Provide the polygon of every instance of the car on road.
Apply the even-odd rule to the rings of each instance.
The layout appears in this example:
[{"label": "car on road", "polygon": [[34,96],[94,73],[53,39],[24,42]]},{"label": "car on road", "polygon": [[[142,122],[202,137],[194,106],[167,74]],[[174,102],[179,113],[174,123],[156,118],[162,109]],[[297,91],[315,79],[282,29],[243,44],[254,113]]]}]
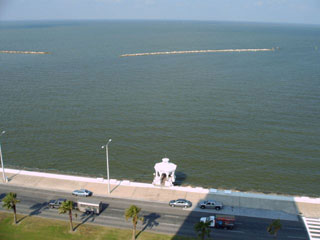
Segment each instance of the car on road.
[{"label": "car on road", "polygon": [[79,196],[83,196],[87,197],[88,196],[92,196],[93,193],[90,191],[85,189],[82,189],[78,190],[74,190],[72,193],[72,195]]},{"label": "car on road", "polygon": [[189,201],[185,199],[178,199],[176,200],[172,200],[169,202],[169,206],[174,207],[181,207],[188,208],[192,206],[192,203]]},{"label": "car on road", "polygon": [[223,206],[222,202],[220,202],[213,200],[204,200],[206,201],[202,201],[199,203],[199,207],[202,209],[208,208],[209,209],[221,210],[223,207]]},{"label": "car on road", "polygon": [[66,201],[66,199],[61,198],[59,199],[49,201],[49,204],[48,204],[50,208],[57,208],[55,207],[59,208],[62,203]]}]

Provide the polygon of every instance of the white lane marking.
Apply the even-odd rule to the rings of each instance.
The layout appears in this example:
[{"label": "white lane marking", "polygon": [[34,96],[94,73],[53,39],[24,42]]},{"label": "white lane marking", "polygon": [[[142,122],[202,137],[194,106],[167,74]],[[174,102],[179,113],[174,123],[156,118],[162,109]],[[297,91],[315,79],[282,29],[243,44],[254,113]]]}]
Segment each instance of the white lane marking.
[{"label": "white lane marking", "polygon": [[165,217],[180,218],[180,216],[172,215],[162,215]]},{"label": "white lane marking", "polygon": [[181,227],[181,225],[177,224],[164,223],[160,223],[160,225],[166,225],[170,226]]},{"label": "white lane marking", "polygon": [[120,220],[118,219],[123,219],[121,218],[109,216],[103,216],[103,218],[115,219]]},{"label": "white lane marking", "polygon": [[284,229],[296,230],[301,231],[305,231],[305,230],[301,228],[289,227],[285,227]]},{"label": "white lane marking", "polygon": [[[110,211],[124,212],[124,210],[122,209],[109,209]],[[107,210],[108,210],[108,209],[107,209]]]},{"label": "white lane marking", "polygon": [[243,231],[231,230],[228,232],[232,233],[236,232],[237,233],[245,233]]},{"label": "white lane marking", "polygon": [[300,237],[292,236],[288,236],[288,238],[302,239],[306,239],[305,240],[307,239],[304,237]]}]

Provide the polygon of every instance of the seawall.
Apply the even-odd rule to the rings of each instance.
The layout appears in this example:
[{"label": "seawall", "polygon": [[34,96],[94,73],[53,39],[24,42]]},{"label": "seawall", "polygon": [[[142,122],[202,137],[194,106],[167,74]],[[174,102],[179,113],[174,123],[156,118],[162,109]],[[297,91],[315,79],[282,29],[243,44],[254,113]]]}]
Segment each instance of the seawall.
[{"label": "seawall", "polygon": [[[266,194],[258,193],[240,192],[228,190],[208,189],[200,187],[184,187],[180,186],[166,187],[160,187],[145,183],[134,182],[123,180],[110,179],[111,191],[111,197],[115,197],[168,203],[171,199],[184,198],[191,200],[195,207],[199,201],[206,199],[214,199],[223,202],[226,207],[226,214],[232,213],[241,215],[252,214],[244,209],[255,209],[268,211],[277,211],[284,214],[299,215],[309,217],[320,218],[320,198],[313,198],[297,196],[287,196]],[[71,193],[74,189],[81,188],[86,188],[93,191],[95,195],[104,196],[108,197],[107,190],[108,180],[101,178],[95,178],[40,172],[11,169],[6,168],[5,172],[9,182],[4,184],[43,189],[62,191]],[[2,180],[2,170],[0,170]]]}]

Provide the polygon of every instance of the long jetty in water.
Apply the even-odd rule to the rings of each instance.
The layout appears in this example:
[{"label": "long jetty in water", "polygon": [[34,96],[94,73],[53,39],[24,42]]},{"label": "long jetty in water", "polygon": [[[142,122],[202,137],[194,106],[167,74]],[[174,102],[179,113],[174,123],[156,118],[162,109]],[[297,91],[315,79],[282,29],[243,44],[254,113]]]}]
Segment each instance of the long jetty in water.
[{"label": "long jetty in water", "polygon": [[10,51],[6,50],[0,50],[0,53],[16,54],[49,54],[49,52],[35,51],[18,51],[8,50]]},{"label": "long jetty in water", "polygon": [[120,55],[120,57],[138,56],[157,55],[162,55],[179,54],[183,54],[202,53],[211,53],[230,52],[248,52],[273,51],[276,49],[274,48],[269,49],[265,48],[266,49],[230,49],[212,50],[199,50],[181,51],[177,51],[159,52],[152,52],[142,53],[124,54]]}]

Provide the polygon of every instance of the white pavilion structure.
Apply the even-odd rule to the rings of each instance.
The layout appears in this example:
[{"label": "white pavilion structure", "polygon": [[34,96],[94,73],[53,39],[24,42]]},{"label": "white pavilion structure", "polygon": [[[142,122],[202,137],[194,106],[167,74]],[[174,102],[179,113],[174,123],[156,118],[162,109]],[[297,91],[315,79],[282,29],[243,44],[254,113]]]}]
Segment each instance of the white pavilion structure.
[{"label": "white pavilion structure", "polygon": [[175,172],[177,165],[173,163],[169,162],[169,158],[162,158],[162,162],[158,163],[156,163],[154,167],[155,169],[153,184],[159,186],[171,187],[175,181]]}]

